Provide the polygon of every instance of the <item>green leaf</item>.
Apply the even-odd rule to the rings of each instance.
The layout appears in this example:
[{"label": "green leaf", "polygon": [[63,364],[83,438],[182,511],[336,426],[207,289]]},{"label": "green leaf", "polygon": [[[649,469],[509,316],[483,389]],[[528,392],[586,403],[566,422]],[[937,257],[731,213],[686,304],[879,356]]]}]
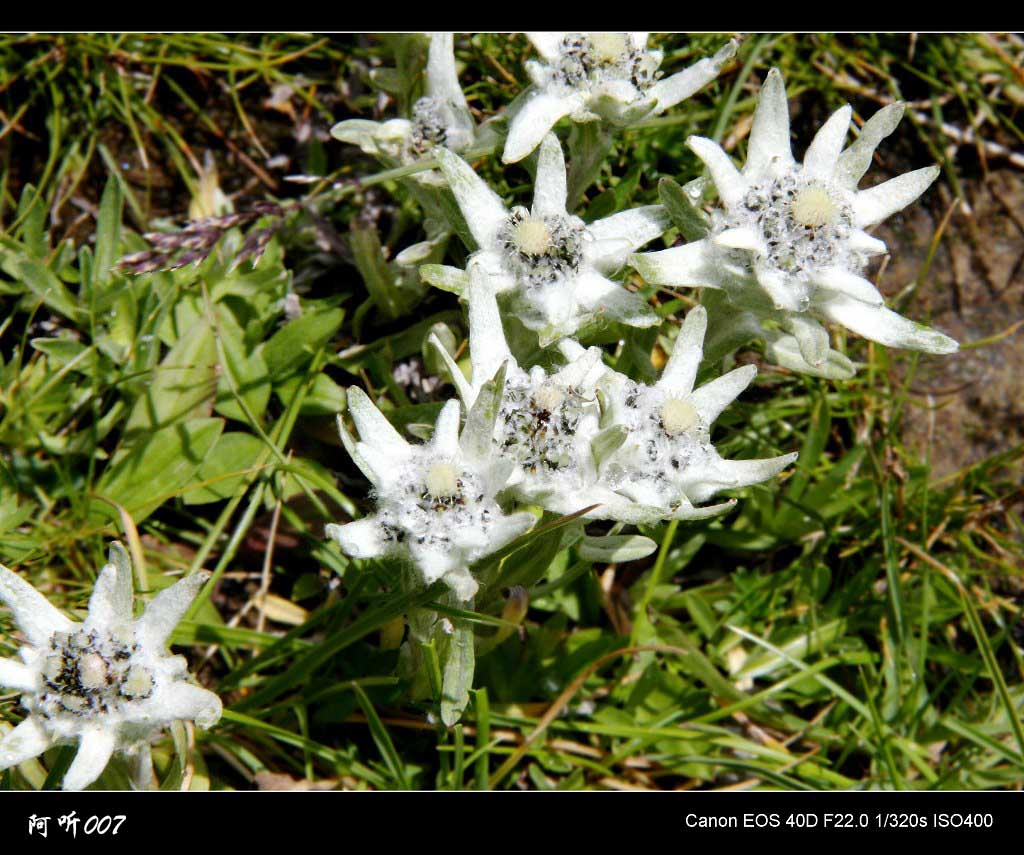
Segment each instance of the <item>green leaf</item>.
[{"label": "green leaf", "polygon": [[82,313],[76,298],[47,266],[42,262],[23,256],[15,262],[14,266],[16,275],[28,289],[53,310],[76,322],[82,321]]},{"label": "green leaf", "polygon": [[[129,447],[117,452],[99,482],[95,493],[125,507],[137,524],[179,491],[189,482],[207,457],[223,430],[224,420],[217,418],[200,418],[177,424],[143,435]],[[92,506],[108,516],[114,512],[106,503],[98,502]]]},{"label": "green leaf", "polygon": [[154,371],[152,382],[135,403],[124,428],[125,433],[146,430],[159,430],[175,423],[210,416],[218,383],[218,359],[214,332],[207,318],[200,317],[178,340]]},{"label": "green leaf", "polygon": [[123,210],[123,200],[120,183],[112,176],[107,182],[101,201],[97,221],[95,248],[95,260],[92,272],[92,285],[94,293],[101,290],[99,286],[108,284],[113,276],[113,268],[120,255],[121,233]]},{"label": "green leaf", "polygon": [[454,620],[454,634],[449,638],[444,657],[441,708],[442,722],[450,728],[460,720],[469,700],[469,692],[472,687],[475,665],[475,651],[472,624],[465,620]]},{"label": "green leaf", "polygon": [[596,465],[599,470],[603,462],[623,444],[628,435],[628,428],[623,425],[612,425],[596,435],[591,442],[591,452]]},{"label": "green leaf", "polygon": [[268,369],[263,356],[258,349],[248,351],[245,344],[243,331],[226,309],[217,306],[217,332],[223,355],[222,370],[217,389],[215,411],[225,417],[249,424],[252,420],[261,421],[271,394],[271,383]]},{"label": "green leaf", "polygon": [[691,242],[703,239],[710,233],[711,224],[708,215],[695,204],[680,185],[670,178],[664,176],[659,182],[659,197],[662,205],[666,208],[673,223],[687,241]]},{"label": "green leaf", "polygon": [[349,234],[349,241],[355,264],[373,301],[387,320],[394,320],[403,314],[409,302],[409,293],[400,289],[396,277],[390,268],[384,256],[376,229],[372,227],[360,227],[353,221]]},{"label": "green leaf", "polygon": [[658,549],[658,544],[649,538],[639,535],[613,535],[611,536],[584,536],[577,548],[580,557],[589,561],[604,563],[622,563],[641,559],[648,556]]},{"label": "green leaf", "polygon": [[235,494],[247,476],[247,471],[256,465],[258,459],[265,446],[262,440],[250,434],[239,432],[228,432],[222,434],[196,472],[194,480],[206,485],[198,489],[190,489],[183,496],[184,503],[188,505],[202,504],[230,498]]},{"label": "green leaf", "polygon": [[[308,416],[336,415],[346,409],[346,390],[325,374],[318,374],[315,379],[311,388],[303,400],[299,410],[299,415]],[[304,375],[296,374],[274,384],[274,392],[285,407],[305,384],[307,379]]]},{"label": "green leaf", "polygon": [[289,323],[275,333],[263,346],[262,355],[272,379],[276,381],[298,370],[309,363],[315,354],[339,329],[344,318],[344,309],[333,308],[307,312]]}]

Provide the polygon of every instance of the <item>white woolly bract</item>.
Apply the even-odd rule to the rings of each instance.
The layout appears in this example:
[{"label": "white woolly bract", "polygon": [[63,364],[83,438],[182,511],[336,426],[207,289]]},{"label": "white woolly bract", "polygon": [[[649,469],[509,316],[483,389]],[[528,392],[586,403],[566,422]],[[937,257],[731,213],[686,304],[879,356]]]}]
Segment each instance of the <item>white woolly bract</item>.
[{"label": "white woolly bract", "polygon": [[737,43],[732,40],[713,56],[700,60],[681,72],[666,78],[659,69],[663,58],[661,51],[647,49],[647,33],[584,33],[538,32],[529,35],[542,60],[528,60],[525,67],[534,87],[528,98],[512,117],[503,155],[505,163],[516,162],[530,154],[558,121],[567,116],[575,122],[603,121],[613,125],[626,126],[658,114],[688,98],[713,80],[727,61],[735,54]]},{"label": "white woolly bract", "polygon": [[799,360],[771,346],[768,355],[785,354],[788,366],[834,377],[849,373],[850,367],[832,357],[823,321],[832,321],[879,343],[934,353],[955,352],[959,345],[945,334],[908,320],[886,308],[881,293],[863,274],[870,257],[886,251],[885,244],[864,231],[917,199],[938,175],[938,167],[926,167],[864,190],[856,189],[877,144],[897,126],[903,105],[886,106],[865,124],[856,142],[842,149],[852,114],[848,106],[837,111],[815,135],[801,164],[795,161],[790,148],[788,106],[781,74],[772,68],[761,91],[750,134],[746,165],[738,170],[721,147],[707,138],[691,137],[687,143],[706,166],[723,206],[713,214],[711,235],[702,240],[658,252],[635,255],[630,262],[649,284],[721,288],[739,311],[747,311],[792,335],[801,352]]},{"label": "white woolly bract", "polygon": [[204,728],[218,722],[223,708],[217,695],[188,681],[187,660],[167,652],[167,639],[210,574],[198,573],[183,579],[154,596],[139,619],[133,617],[132,571],[127,553],[116,541],[110,547],[110,562],[100,571],[84,622],[72,622],[15,573],[0,565],[0,600],[8,605],[29,642],[19,650],[21,662],[0,659],[0,684],[22,692],[22,704],[30,714],[0,741],[0,770],[26,761],[54,745],[77,741],[80,748],[63,781],[64,789],[81,790],[100,776],[114,751],[135,752],[167,725],[177,720],[192,720]]}]

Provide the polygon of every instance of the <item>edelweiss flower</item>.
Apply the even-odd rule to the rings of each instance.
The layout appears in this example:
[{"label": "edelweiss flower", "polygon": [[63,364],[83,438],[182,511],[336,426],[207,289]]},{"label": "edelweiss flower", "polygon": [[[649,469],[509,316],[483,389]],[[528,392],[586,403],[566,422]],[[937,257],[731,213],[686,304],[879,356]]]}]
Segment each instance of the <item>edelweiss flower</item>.
[{"label": "edelweiss flower", "polygon": [[636,523],[650,523],[662,519],[698,519],[718,514],[735,504],[735,500],[707,507],[694,507],[720,491],[752,485],[770,479],[797,458],[796,452],[769,459],[745,460],[724,460],[710,442],[710,427],[718,416],[748,385],[756,373],[755,366],[742,366],[694,390],[694,384],[701,361],[707,318],[704,308],[697,306],[687,315],[659,381],[651,387],[609,370],[600,384],[608,403],[607,422],[624,428],[622,444],[607,457],[600,470],[601,483],[629,500],[605,504],[590,516]]},{"label": "edelweiss flower", "polygon": [[[621,268],[631,252],[664,232],[670,221],[660,204],[625,211],[588,224],[566,212],[567,181],[564,158],[557,138],[553,134],[546,136],[539,153],[532,210],[515,206],[511,211],[461,157],[440,149],[436,155],[479,249],[470,257],[484,267],[497,294],[510,293],[513,306],[524,325],[539,332],[542,347],[576,332],[584,323],[601,318],[642,327],[658,324],[659,318],[643,299],[606,276]],[[433,284],[459,291],[465,287],[466,273],[442,267],[440,276],[425,270],[425,278]]]},{"label": "edelweiss flower", "polygon": [[470,346],[472,378],[469,382],[439,339],[432,334],[430,341],[445,363],[467,411],[473,407],[484,385],[504,369],[504,388],[492,438],[496,454],[516,464],[507,486],[519,499],[544,505],[574,506],[573,511],[614,496],[597,486],[597,474],[591,444],[599,432],[600,410],[594,383],[604,372],[600,348],[566,350],[570,343],[563,341],[563,351],[570,358],[567,365],[550,374],[538,365],[526,371],[519,367],[507,344],[496,299],[479,262],[470,262],[470,282],[466,294],[469,305]]},{"label": "edelweiss flower", "polygon": [[128,554],[116,541],[110,546],[109,561],[101,570],[83,623],[71,621],[18,575],[0,565],[0,596],[29,642],[19,650],[22,662],[0,658],[0,685],[23,692],[22,703],[30,714],[0,741],[0,770],[24,762],[54,745],[79,740],[80,747],[64,778],[63,789],[76,791],[89,785],[102,773],[114,751],[136,752],[167,724],[179,720],[192,720],[207,729],[220,719],[223,705],[215,694],[187,681],[187,660],[167,652],[167,639],[210,574],[196,573],[157,593],[137,620],[133,618],[133,580]]},{"label": "edelweiss flower", "polygon": [[[356,119],[343,121],[333,127],[331,133],[336,139],[359,146],[365,152],[379,158],[388,166],[405,165],[430,155],[434,147],[439,146],[458,151],[466,148],[473,143],[476,132],[475,124],[458,81],[455,64],[452,32],[431,34],[426,73],[425,95],[414,103],[411,117],[379,122]],[[426,183],[438,183],[439,178],[433,171],[413,175],[416,180]]]},{"label": "edelweiss flower", "polygon": [[661,51],[646,49],[648,33],[573,33],[544,32],[527,34],[544,61],[527,61],[526,69],[536,88],[533,94],[512,118],[503,157],[506,163],[519,161],[531,152],[561,118],[569,115],[574,122],[604,121],[616,125],[628,125],[664,111],[694,94],[717,76],[723,64],[735,54],[737,43],[733,40],[712,57],[701,60],[678,74],[660,80]]},{"label": "edelweiss flower", "polygon": [[406,442],[359,388],[348,389],[348,406],[362,441],[355,442],[339,418],[342,440],[354,461],[374,485],[378,509],[376,514],[344,525],[328,525],[326,531],[347,555],[358,559],[400,554],[414,563],[428,585],[442,578],[462,601],[470,600],[479,586],[468,570],[469,565],[506,545],[532,526],[536,518],[528,512],[505,515],[495,500],[496,493],[505,486],[513,464],[496,459],[491,441],[497,408],[481,398],[481,407],[471,412],[461,439],[459,401],[448,401],[440,413],[430,442],[414,446]]},{"label": "edelweiss flower", "polygon": [[829,335],[818,319],[832,321],[880,344],[945,354],[958,349],[957,342],[937,331],[911,321],[886,308],[880,292],[862,274],[870,256],[886,252],[885,244],[864,231],[917,199],[939,174],[934,166],[910,172],[863,191],[856,190],[879,142],[894,130],[903,113],[902,104],[883,108],[865,124],[858,139],[844,151],[843,144],[852,114],[849,105],[835,112],[813,139],[802,164],[796,163],[791,152],[787,101],[781,73],[772,68],[764,84],[753,119],[746,163],[740,172],[717,144],[703,137],[691,137],[687,144],[705,162],[725,209],[714,214],[711,234],[705,239],[663,251],[636,255],[630,262],[650,284],[723,288],[736,306],[777,323],[795,337],[804,360],[812,367],[822,367],[829,351]]}]

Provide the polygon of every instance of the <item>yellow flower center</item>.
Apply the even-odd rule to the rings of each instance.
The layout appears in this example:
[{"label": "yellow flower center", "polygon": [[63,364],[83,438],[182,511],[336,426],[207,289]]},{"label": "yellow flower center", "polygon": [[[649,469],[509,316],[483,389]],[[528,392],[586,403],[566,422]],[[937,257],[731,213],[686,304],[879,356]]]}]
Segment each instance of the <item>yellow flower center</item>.
[{"label": "yellow flower center", "polygon": [[122,689],[122,693],[127,696],[133,698],[138,698],[148,696],[153,687],[153,680],[151,675],[146,669],[136,665],[131,667],[126,675]]},{"label": "yellow flower center", "polygon": [[662,426],[669,435],[676,435],[694,429],[699,423],[699,416],[695,407],[688,401],[674,398],[670,398],[661,405],[660,412]]},{"label": "yellow flower center", "polygon": [[825,188],[815,185],[810,185],[800,189],[791,203],[790,209],[793,217],[796,222],[806,227],[813,228],[819,228],[834,222],[839,213],[839,207]]},{"label": "yellow flower center", "polygon": [[538,256],[542,255],[551,247],[551,232],[549,226],[542,220],[530,218],[525,218],[519,223],[515,225],[512,231],[512,238],[516,246],[527,255]]},{"label": "yellow flower center", "polygon": [[613,63],[618,61],[629,52],[631,46],[627,34],[623,33],[591,33],[589,37],[594,57],[600,62]]},{"label": "yellow flower center", "polygon": [[108,673],[106,663],[100,655],[91,652],[80,658],[78,665],[79,681],[83,688],[96,690],[106,686]]},{"label": "yellow flower center", "polygon": [[550,412],[554,411],[562,402],[565,397],[564,393],[555,385],[550,383],[546,383],[539,388],[534,395],[534,403],[540,409]]},{"label": "yellow flower center", "polygon": [[459,484],[459,471],[449,463],[439,463],[432,466],[428,471],[426,478],[426,488],[429,494],[436,498],[450,498],[458,495],[460,491]]}]

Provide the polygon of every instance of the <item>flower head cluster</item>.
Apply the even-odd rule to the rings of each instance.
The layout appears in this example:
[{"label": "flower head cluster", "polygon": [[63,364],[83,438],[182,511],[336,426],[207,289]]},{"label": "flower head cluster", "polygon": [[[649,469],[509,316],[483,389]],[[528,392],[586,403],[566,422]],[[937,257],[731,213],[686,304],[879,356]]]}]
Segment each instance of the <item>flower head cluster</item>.
[{"label": "flower head cluster", "polygon": [[599,348],[585,348],[567,339],[559,347],[569,363],[553,374],[536,365],[528,372],[518,366],[508,347],[496,301],[479,265],[471,265],[468,291],[472,377],[468,381],[437,338],[430,340],[447,364],[458,391],[467,408],[474,406],[483,383],[495,376],[504,382],[502,401],[491,440],[496,453],[515,465],[507,487],[521,501],[536,502],[557,513],[573,513],[590,504],[598,504],[587,517],[648,524],[665,518],[692,519],[714,515],[732,507],[734,501],[710,507],[695,507],[721,490],[746,486],[768,480],[795,459],[795,453],[765,460],[734,461],[721,459],[710,441],[710,427],[721,412],[749,384],[757,370],[752,365],[737,369],[694,390],[707,320],[705,311],[699,306],[688,315],[660,380],[650,387],[606,368]]},{"label": "flower head cluster", "polygon": [[[335,125],[331,132],[336,139],[359,146],[363,151],[376,157],[389,166],[405,165],[430,155],[437,146],[458,152],[472,145],[476,137],[477,129],[457,77],[452,33],[435,33],[430,36],[424,95],[413,104],[410,117],[378,122],[358,119],[346,120]],[[421,183],[437,184],[440,179],[435,172],[422,172],[413,177]]]},{"label": "flower head cluster", "polygon": [[496,494],[505,486],[513,466],[495,455],[491,440],[496,409],[483,396],[460,436],[460,411],[458,401],[449,401],[441,411],[429,443],[409,445],[359,388],[353,387],[348,390],[348,407],[361,439],[355,442],[339,418],[340,431],[350,455],[374,486],[377,513],[353,522],[327,526],[327,533],[345,553],[355,558],[371,558],[391,555],[405,558],[417,567],[427,585],[442,579],[462,601],[472,599],[478,584],[467,568],[473,563],[499,549],[530,528],[536,520],[532,514],[523,512],[506,515],[496,501]]},{"label": "flower head cluster", "polygon": [[[752,332],[766,339],[769,356],[790,367],[831,377],[852,373],[852,362],[831,350],[823,321],[835,321],[883,343],[936,352],[955,350],[956,342],[887,310],[877,289],[862,275],[869,259],[886,247],[864,231],[917,198],[936,177],[934,167],[912,172],[866,191],[856,189],[876,147],[896,127],[902,108],[886,107],[864,125],[856,142],[843,149],[852,111],[840,109],[816,135],[801,165],[791,155],[786,94],[778,71],[770,72],[754,115],[746,164],[740,171],[712,141],[694,136],[687,143],[707,166],[722,202],[701,240],[662,251],[637,254],[637,250],[664,233],[673,220],[665,206],[652,204],[585,223],[571,205],[592,178],[611,126],[625,126],[670,107],[712,80],[735,49],[735,43],[667,80],[660,77],[661,54],[647,49],[646,33],[552,33],[531,35],[544,60],[527,64],[534,87],[511,111],[503,160],[515,163],[537,148],[532,206],[510,208],[456,151],[436,138],[432,152],[462,216],[445,206],[449,226],[463,234],[471,252],[463,268],[428,263],[419,269],[424,280],[468,302],[470,367],[468,378],[438,336],[431,337],[463,404],[466,422],[461,434],[459,404],[445,403],[430,443],[411,447],[358,389],[351,390],[348,404],[362,441],[342,435],[350,454],[375,485],[376,514],[328,532],[353,557],[402,556],[416,565],[427,583],[443,578],[462,600],[478,590],[470,566],[531,527],[532,516],[505,512],[517,502],[540,506],[546,511],[635,524],[708,517],[730,508],[736,500],[708,504],[717,494],[770,480],[796,459],[796,453],[756,460],[724,460],[711,440],[713,424],[755,377],[754,366],[741,366],[698,385],[710,318],[715,350]],[[661,322],[647,301],[613,278],[628,261],[650,284],[704,286],[720,291],[687,314],[660,378],[649,386],[605,366],[603,351],[575,340],[606,320],[647,328]],[[541,349],[556,343],[564,363],[523,364],[509,346],[502,314],[534,332]],[[572,175],[552,126],[565,115],[577,122],[599,123],[600,134],[571,134]],[[682,209],[677,187],[664,203],[693,227],[702,215]],[[586,543],[580,555],[613,554],[618,544]],[[635,557],[653,543],[641,537],[626,550]]]},{"label": "flower head cluster", "polygon": [[29,715],[0,741],[0,770],[35,757],[53,745],[79,741],[79,749],[63,780],[64,789],[79,790],[97,780],[115,751],[135,752],[170,722],[189,719],[206,728],[218,722],[223,708],[217,695],[189,682],[186,659],[168,653],[166,641],[209,576],[204,573],[192,574],[157,594],[137,620],[133,615],[133,581],[128,555],[118,542],[110,546],[109,563],[101,569],[84,621],[74,622],[49,603],[42,594],[10,570],[0,565],[0,599],[9,607],[28,643],[19,650],[22,662],[0,658],[0,685],[23,692],[22,703]]},{"label": "flower head cluster", "polygon": [[870,257],[887,251],[884,243],[865,231],[917,199],[937,177],[938,167],[918,169],[865,190],[856,189],[879,142],[894,130],[904,111],[900,104],[883,108],[865,123],[857,140],[844,150],[843,145],[852,115],[849,105],[838,110],[815,135],[801,164],[795,161],[790,148],[788,106],[781,74],[773,68],[763,86],[751,128],[746,164],[739,171],[718,144],[701,137],[691,137],[687,143],[706,165],[724,208],[714,213],[708,238],[666,250],[635,255],[630,262],[650,284],[723,288],[734,305],[774,323],[794,336],[805,368],[822,370],[829,352],[829,336],[821,321],[832,321],[879,343],[934,353],[954,352],[958,343],[942,333],[913,322],[886,308],[881,293],[862,275]]},{"label": "flower head cluster", "polygon": [[[507,208],[500,198],[463,159],[448,151],[437,152],[440,165],[479,249],[470,258],[484,268],[494,291],[508,297],[509,304],[526,326],[538,332],[542,347],[577,332],[583,325],[603,319],[643,327],[654,325],[659,319],[643,299],[607,277],[622,268],[631,253],[664,232],[670,221],[660,204],[625,211],[587,224],[566,210],[567,178],[563,152],[555,135],[549,134],[540,147],[532,208]],[[466,274],[447,272],[450,280],[465,282]]]},{"label": "flower head cluster", "polygon": [[629,501],[613,504],[605,513],[614,519],[632,522],[653,522],[663,518],[696,519],[718,514],[732,506],[736,500],[707,507],[695,507],[719,492],[760,483],[776,475],[797,458],[796,452],[768,459],[744,460],[724,460],[710,441],[710,427],[726,407],[749,385],[756,373],[754,365],[739,367],[695,389],[695,382],[702,357],[708,315],[700,305],[689,312],[676,339],[670,359],[655,385],[641,384],[617,372],[608,371],[599,384],[607,402],[606,422],[621,429],[621,443],[601,465],[600,481]]},{"label": "flower head cluster", "polygon": [[550,506],[561,503],[557,497],[572,496],[577,503],[583,495],[592,503],[611,496],[594,493],[597,481],[591,445],[599,431],[600,410],[596,385],[604,370],[600,348],[568,347],[562,352],[570,358],[566,365],[552,373],[537,365],[527,371],[519,366],[507,343],[497,302],[483,267],[474,261],[469,270],[468,298],[472,376],[469,381],[435,335],[430,341],[447,365],[451,377],[467,411],[474,407],[485,385],[496,378],[503,379],[499,408],[491,437],[494,453],[513,465],[507,486],[520,500]]},{"label": "flower head cluster", "polygon": [[543,61],[529,60],[525,67],[536,89],[511,120],[503,157],[506,163],[517,162],[532,152],[560,118],[568,116],[575,122],[603,121],[615,125],[628,125],[665,111],[694,94],[714,79],[722,67],[735,53],[737,45],[732,41],[712,57],[701,60],[680,73],[664,78],[659,70],[663,58],[661,51],[647,49],[648,33],[579,33],[542,32],[528,34]]}]

